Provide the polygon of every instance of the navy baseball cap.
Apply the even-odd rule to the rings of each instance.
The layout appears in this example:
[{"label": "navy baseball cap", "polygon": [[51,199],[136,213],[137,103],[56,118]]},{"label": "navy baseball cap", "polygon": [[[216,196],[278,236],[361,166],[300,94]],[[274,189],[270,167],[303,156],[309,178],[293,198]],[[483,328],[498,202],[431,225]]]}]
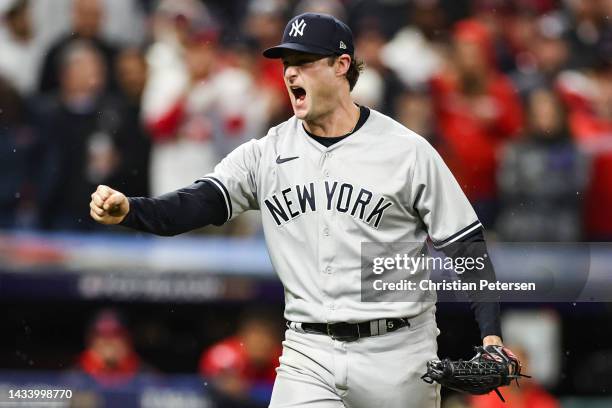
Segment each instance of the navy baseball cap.
[{"label": "navy baseball cap", "polygon": [[285,28],[281,44],[267,49],[262,54],[268,58],[281,58],[285,50],[292,50],[321,55],[338,55],[345,54],[354,55],[353,35],[351,29],[344,23],[332,16],[324,14],[308,13],[304,13],[292,18],[288,23]]}]

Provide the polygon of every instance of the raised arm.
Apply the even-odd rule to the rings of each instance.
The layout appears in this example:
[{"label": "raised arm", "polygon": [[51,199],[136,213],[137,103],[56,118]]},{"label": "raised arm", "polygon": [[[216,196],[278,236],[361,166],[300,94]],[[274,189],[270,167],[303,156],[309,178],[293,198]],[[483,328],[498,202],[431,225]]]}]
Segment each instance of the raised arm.
[{"label": "raised arm", "polygon": [[209,225],[221,225],[228,219],[227,206],[224,199],[218,189],[206,181],[202,180],[184,188],[168,193],[156,198],[134,197],[127,198],[124,194],[107,186],[100,185],[91,196],[90,209],[90,214],[93,219],[101,224],[110,225],[118,224],[141,231],[164,236],[172,236]]}]

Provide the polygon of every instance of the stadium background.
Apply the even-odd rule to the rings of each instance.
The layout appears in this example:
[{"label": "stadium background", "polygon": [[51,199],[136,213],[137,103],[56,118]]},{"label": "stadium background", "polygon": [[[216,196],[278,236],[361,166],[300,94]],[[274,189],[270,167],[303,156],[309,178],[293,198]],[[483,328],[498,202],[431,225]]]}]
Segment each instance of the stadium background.
[{"label": "stadium background", "polygon": [[[278,42],[288,16],[304,11],[325,11],[346,20],[354,30],[357,54],[368,65],[353,94],[357,101],[388,114],[428,139],[445,158],[484,222],[494,259],[532,242],[561,242],[554,265],[572,283],[572,251],[564,249],[612,239],[612,0],[419,0],[337,1],[241,0],[230,1],[164,0],[1,0],[0,7],[0,395],[6,398],[7,389],[70,388],[76,395],[64,406],[223,407],[265,406],[282,335],[282,289],[269,265],[256,214],[248,214],[224,228],[209,228],[176,238],[152,238],[118,228],[99,227],[88,219],[88,197],[98,183],[108,184],[130,195],[156,195],[188,184],[207,171],[232,148],[251,138],[263,137],[268,127],[291,115],[278,62],[261,59],[260,50]],[[502,306],[506,342],[521,352],[536,378],[521,389],[508,389],[509,407],[611,407],[612,366],[611,309],[607,302],[575,302],[569,298],[562,302],[518,302]],[[480,339],[468,306],[461,303],[440,303],[438,310],[440,356],[467,357]],[[444,407],[498,407],[493,399],[470,400],[445,392]],[[612,250],[604,244],[597,252],[604,278],[612,272]]]}]

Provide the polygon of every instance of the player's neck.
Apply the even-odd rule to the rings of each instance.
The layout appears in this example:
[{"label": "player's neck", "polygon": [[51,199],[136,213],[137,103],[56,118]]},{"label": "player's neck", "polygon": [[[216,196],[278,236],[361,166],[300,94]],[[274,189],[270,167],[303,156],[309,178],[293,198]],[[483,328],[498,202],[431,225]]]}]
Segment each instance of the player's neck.
[{"label": "player's neck", "polygon": [[349,97],[347,100],[343,100],[336,108],[328,114],[322,117],[312,121],[304,120],[304,128],[310,133],[316,136],[327,137],[335,137],[345,135],[351,132],[355,127],[359,119],[360,111],[359,106],[358,108]]}]

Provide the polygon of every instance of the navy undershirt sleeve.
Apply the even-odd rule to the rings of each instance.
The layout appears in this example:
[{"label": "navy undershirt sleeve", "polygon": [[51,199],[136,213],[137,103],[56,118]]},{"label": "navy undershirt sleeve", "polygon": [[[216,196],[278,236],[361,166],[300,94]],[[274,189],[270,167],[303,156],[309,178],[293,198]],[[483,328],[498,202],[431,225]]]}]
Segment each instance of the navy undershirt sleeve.
[{"label": "navy undershirt sleeve", "polygon": [[[459,241],[446,246],[442,250],[448,257],[455,258],[460,257],[476,259],[481,256],[484,264],[484,268],[479,270],[475,268],[460,275],[461,282],[476,283],[476,287],[478,287],[480,280],[486,280],[493,283],[496,279],[494,268],[487,251],[486,243],[484,238],[483,229],[480,228],[473,233]],[[477,290],[466,292],[470,302],[470,307],[479,326],[481,338],[491,335],[495,335],[501,337],[500,306],[495,295],[489,292]]]},{"label": "navy undershirt sleeve", "polygon": [[226,222],[228,216],[227,209],[224,199],[217,187],[206,181],[202,180],[184,188],[171,192],[155,198],[135,197],[129,198],[130,211],[120,225],[141,231],[163,236],[173,236],[212,224],[218,226]]}]

